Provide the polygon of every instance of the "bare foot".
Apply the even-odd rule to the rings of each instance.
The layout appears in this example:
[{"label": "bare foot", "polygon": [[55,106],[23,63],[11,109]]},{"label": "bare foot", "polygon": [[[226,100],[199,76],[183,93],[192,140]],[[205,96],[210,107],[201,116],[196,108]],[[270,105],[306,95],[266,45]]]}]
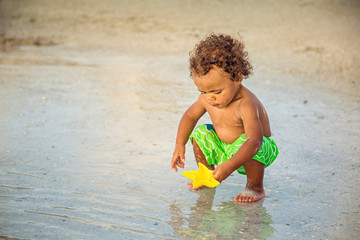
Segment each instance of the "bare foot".
[{"label": "bare foot", "polygon": [[192,181],[191,181],[187,183],[188,188],[191,190],[198,190],[203,188],[206,186],[201,186],[197,188],[194,188],[193,185]]},{"label": "bare foot", "polygon": [[258,201],[264,198],[265,196],[265,192],[264,190],[258,191],[248,188],[246,188],[238,194],[235,198],[234,201],[237,202],[253,202]]}]

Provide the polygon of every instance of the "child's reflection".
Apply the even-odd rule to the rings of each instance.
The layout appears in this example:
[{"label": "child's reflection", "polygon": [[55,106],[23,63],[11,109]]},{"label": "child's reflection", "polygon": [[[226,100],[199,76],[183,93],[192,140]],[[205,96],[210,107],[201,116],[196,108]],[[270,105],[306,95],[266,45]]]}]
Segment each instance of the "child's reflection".
[{"label": "child's reflection", "polygon": [[185,206],[181,206],[181,204],[175,201],[171,204],[169,210],[172,217],[170,223],[176,233],[185,239],[266,239],[273,235],[274,228],[269,225],[272,224],[271,214],[266,213],[266,209],[262,206],[263,200],[255,203],[235,203],[234,201],[224,202],[222,204],[212,207],[216,189],[214,188],[208,188],[197,192],[199,195],[195,206],[191,208],[190,218],[184,217],[182,210]]}]

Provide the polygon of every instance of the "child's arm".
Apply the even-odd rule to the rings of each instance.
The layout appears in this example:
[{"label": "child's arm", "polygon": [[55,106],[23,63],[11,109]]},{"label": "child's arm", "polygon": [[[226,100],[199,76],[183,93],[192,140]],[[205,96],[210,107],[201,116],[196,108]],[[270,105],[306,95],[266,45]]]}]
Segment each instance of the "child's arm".
[{"label": "child's arm", "polygon": [[244,125],[244,129],[247,139],[235,154],[229,160],[222,164],[218,165],[215,170],[213,174],[214,178],[221,182],[222,180],[226,179],[229,175],[255,156],[261,147],[263,138],[263,129],[259,117],[258,109],[249,101],[242,104],[241,108],[241,112],[242,120]]},{"label": "child's arm", "polygon": [[171,168],[177,171],[177,166],[183,168],[184,168],[185,156],[185,145],[187,142],[191,133],[193,130],[198,120],[204,115],[206,111],[198,99],[193,105],[191,105],[183,115],[180,121],[177,134],[175,150],[174,149],[173,157],[171,163]]}]

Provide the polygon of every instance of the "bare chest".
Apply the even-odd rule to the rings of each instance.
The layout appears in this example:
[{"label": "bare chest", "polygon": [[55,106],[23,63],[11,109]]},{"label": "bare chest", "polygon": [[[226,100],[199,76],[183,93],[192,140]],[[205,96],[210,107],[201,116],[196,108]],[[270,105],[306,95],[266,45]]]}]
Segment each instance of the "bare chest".
[{"label": "bare chest", "polygon": [[244,134],[244,127],[243,122],[239,113],[235,108],[226,109],[209,108],[208,112],[212,121],[215,131],[218,136],[223,142],[230,143],[234,142],[240,135]]}]

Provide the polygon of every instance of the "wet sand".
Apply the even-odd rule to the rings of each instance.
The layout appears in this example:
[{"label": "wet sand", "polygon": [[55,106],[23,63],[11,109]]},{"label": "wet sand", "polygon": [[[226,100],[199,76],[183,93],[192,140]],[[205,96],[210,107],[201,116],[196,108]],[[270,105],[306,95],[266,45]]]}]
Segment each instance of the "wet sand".
[{"label": "wet sand", "polygon": [[[359,235],[360,187],[356,184],[359,177],[360,106],[359,81],[360,4],[356,1],[208,1],[69,1],[11,1],[1,0],[0,5],[0,164],[0,239],[293,239],[357,239]],[[273,135],[280,149],[280,155],[274,164],[266,170],[264,183],[267,196],[263,201],[253,204],[236,204],[232,200],[245,186],[246,178],[235,173],[216,188],[193,192],[186,188],[187,179],[169,169],[178,123],[182,113],[198,96],[188,72],[188,53],[198,41],[211,31],[242,35],[254,67],[254,74],[244,82],[261,100],[269,113]],[[185,171],[197,169],[189,144]],[[199,123],[210,121],[208,116]]]}]

